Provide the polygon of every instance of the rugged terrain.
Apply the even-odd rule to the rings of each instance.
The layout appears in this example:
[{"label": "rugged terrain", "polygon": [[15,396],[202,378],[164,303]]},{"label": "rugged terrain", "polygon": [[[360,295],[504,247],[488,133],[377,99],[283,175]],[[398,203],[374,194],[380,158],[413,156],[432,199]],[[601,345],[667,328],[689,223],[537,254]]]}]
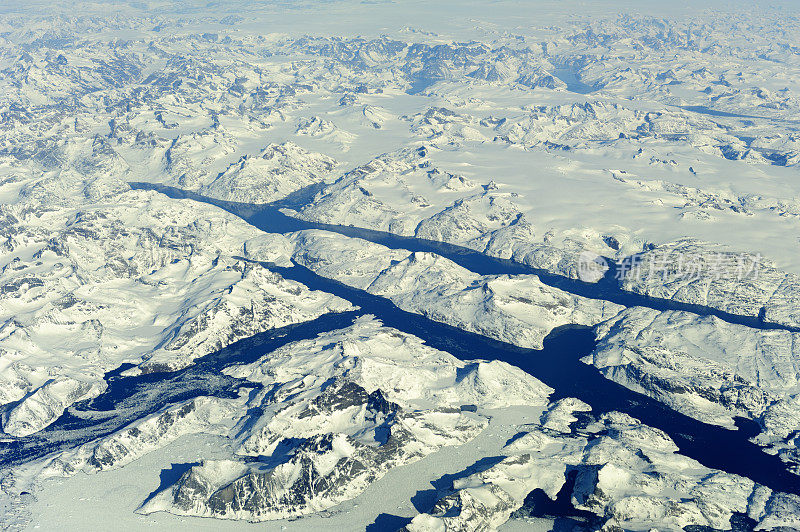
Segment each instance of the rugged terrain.
[{"label": "rugged terrain", "polygon": [[[344,1],[180,6],[121,2],[110,15],[102,4],[0,5],[0,518],[5,529],[94,529],[113,521],[125,528],[230,528],[388,530],[786,530],[800,527],[800,238],[800,60],[798,10],[789,4],[703,10],[643,4],[643,10],[574,3],[359,3]],[[575,368],[617,392],[577,399],[551,369]],[[750,465],[704,451],[690,441],[725,442],[755,458]],[[635,418],[645,404],[665,413]]]}]

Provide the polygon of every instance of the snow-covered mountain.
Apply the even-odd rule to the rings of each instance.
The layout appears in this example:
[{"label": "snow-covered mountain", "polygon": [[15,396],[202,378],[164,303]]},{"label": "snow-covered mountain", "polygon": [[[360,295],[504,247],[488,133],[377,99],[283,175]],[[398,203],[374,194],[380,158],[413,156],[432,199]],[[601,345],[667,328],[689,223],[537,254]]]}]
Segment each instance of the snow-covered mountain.
[{"label": "snow-covered mountain", "polygon": [[646,1],[636,9],[611,2],[516,2],[360,3],[342,2],[229,2],[206,5],[127,2],[89,4],[21,2],[0,6],[0,517],[4,529],[196,528],[318,530],[789,530],[800,528],[800,312],[800,185],[799,13],[793,5],[717,6],[709,11]]}]

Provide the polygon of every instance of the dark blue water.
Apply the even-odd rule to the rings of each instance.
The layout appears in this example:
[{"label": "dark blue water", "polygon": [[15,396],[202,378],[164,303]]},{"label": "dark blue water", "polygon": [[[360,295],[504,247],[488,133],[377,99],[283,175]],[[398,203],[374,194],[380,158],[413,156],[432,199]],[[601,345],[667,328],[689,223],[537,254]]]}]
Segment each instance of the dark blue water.
[{"label": "dark blue water", "polygon": [[[553,400],[565,397],[576,397],[591,405],[595,414],[614,410],[624,412],[667,433],[680,448],[681,452],[707,466],[747,477],[772,489],[800,494],[800,478],[788,472],[779,458],[768,455],[747,439],[758,431],[752,422],[741,421],[742,430],[734,431],[703,423],[678,413],[653,400],[606,379],[593,367],[580,362],[596,345],[594,334],[588,327],[564,326],[553,331],[545,340],[543,350],[526,349],[471,333],[401,310],[388,300],[319,276],[307,269],[296,265],[290,268],[264,264],[284,277],[341,297],[360,307],[361,311],[325,315],[315,320],[259,334],[197,360],[194,365],[179,371],[124,377],[119,370],[107,374],[108,390],[97,398],[76,404],[52,425],[32,436],[0,444],[0,466],[21,463],[113,433],[133,421],[169,405],[202,395],[232,397],[255,384],[223,375],[220,370],[233,364],[247,363],[290,342],[311,338],[323,332],[342,328],[351,324],[356,316],[366,313],[375,315],[386,325],[419,337],[432,347],[448,352],[462,360],[501,360],[518,367],[555,389]],[[523,265],[490,257],[459,246],[398,236],[376,231],[304,222],[282,215],[275,206],[262,207],[200,198],[235,213],[254,225],[271,232],[283,232],[317,228],[365,239],[390,247],[438,253],[480,274],[515,273],[538,273]],[[543,281],[573,293],[664,310],[673,309],[696,311],[702,315],[720,315],[714,310],[644,297],[624,292],[606,282],[593,285],[542,272]],[[176,197],[200,197],[174,189],[146,185]],[[731,321],[744,323],[753,318],[725,315]],[[753,325],[762,328],[772,327],[757,321]]]},{"label": "dark blue water", "polygon": [[604,378],[594,367],[581,363],[579,359],[591,352],[596,344],[592,330],[582,326],[566,326],[558,328],[545,338],[543,350],[526,349],[469,332],[399,309],[391,301],[319,276],[302,266],[284,267],[261,263],[286,278],[301,282],[310,288],[334,294],[360,307],[359,311],[325,315],[315,320],[263,333],[236,343],[220,351],[198,359],[194,365],[179,371],[124,377],[112,371],[107,391],[95,399],[77,404],[51,426],[33,436],[0,445],[0,466],[25,462],[112,433],[133,421],[169,405],[202,395],[234,397],[244,388],[257,386],[246,381],[225,376],[219,370],[230,365],[249,363],[287,343],[314,337],[321,333],[349,326],[358,315],[373,314],[386,325],[421,338],[431,347],[448,352],[467,362],[478,360],[500,360],[519,367],[554,389],[552,400],[568,397],[577,397],[591,406],[595,414],[614,410],[624,412],[667,433],[679,447],[681,452],[707,466],[747,477],[772,489],[800,494],[800,477],[789,473],[779,458],[768,455],[747,440],[753,429],[733,431],[700,422],[676,412],[648,397],[637,393]]},{"label": "dark blue water", "polygon": [[42,457],[54,452],[74,448],[84,443],[110,434],[137,420],[171,405],[183,402],[199,396],[237,397],[242,390],[257,389],[259,385],[222,374],[221,370],[228,366],[253,362],[263,355],[291,342],[312,338],[320,333],[349,326],[358,313],[350,312],[337,314],[326,314],[315,320],[267,331],[239,341],[219,351],[197,359],[193,365],[178,371],[152,373],[124,378],[120,373],[131,365],[126,365],[105,375],[108,386],[104,393],[93,399],[75,403],[58,419],[48,427],[30,436],[10,441],[0,442],[0,467],[18,464]]},{"label": "dark blue water", "polygon": [[[765,322],[757,317],[732,314],[713,308],[637,294],[620,289],[618,280],[613,277],[618,265],[609,258],[604,258],[611,266],[606,277],[596,283],[588,283],[509,260],[492,257],[465,247],[438,241],[401,236],[386,232],[356,227],[335,225],[305,221],[288,216],[280,212],[279,207],[296,207],[303,201],[279,202],[267,205],[256,205],[218,200],[172,187],[147,183],[131,183],[132,188],[157,191],[176,199],[190,199],[214,205],[242,218],[249,223],[268,233],[284,233],[312,229],[319,229],[369,241],[393,249],[400,249],[417,252],[430,252],[440,255],[473,272],[482,275],[513,274],[536,274],[544,284],[587,298],[606,300],[628,307],[639,306],[662,311],[668,310],[685,311],[704,316],[714,316],[726,322],[761,329],[775,329],[800,332],[799,328]],[[299,193],[300,197],[306,198],[307,194]]]},{"label": "dark blue water", "polygon": [[[663,430],[675,441],[683,453],[707,466],[742,475],[777,490],[800,493],[800,477],[788,472],[784,463],[777,457],[768,455],[747,440],[760,432],[755,421],[737,419],[738,431],[732,431],[703,423],[678,413],[651,399],[605,379],[594,367],[580,363],[579,359],[595,348],[594,333],[585,327],[567,326],[553,331],[545,340],[543,352],[539,353],[455,329],[397,309],[392,303],[318,276],[306,269],[297,266],[293,268],[272,268],[286,277],[300,282],[312,288],[335,294],[378,316],[388,325],[422,338],[426,343],[464,360],[496,358],[516,365],[556,389],[554,400],[563,397],[576,397],[591,405],[595,412],[621,411]],[[253,205],[216,200],[170,187],[147,184],[133,184],[135,188],[154,189],[174,198],[188,198],[216,205],[238,216],[266,232],[283,233],[307,229],[320,229],[370,241],[390,248],[437,253],[478,274],[536,274],[546,284],[583,297],[608,300],[628,307],[641,306],[661,311],[676,310],[691,312],[701,316],[715,316],[725,321],[760,329],[782,329],[795,331],[799,329],[764,322],[761,318],[726,313],[712,308],[644,296],[621,290],[617,281],[609,275],[597,283],[586,283],[510,261],[496,258],[460,246],[366,229],[308,222],[284,215],[278,209],[285,206],[295,208],[309,199],[300,191],[296,200],[267,205]]]},{"label": "dark blue water", "polygon": [[632,391],[603,377],[594,367],[580,362],[580,358],[592,352],[597,344],[591,328],[580,326],[562,326],[545,337],[543,350],[526,349],[455,328],[400,309],[388,300],[319,276],[302,266],[284,268],[262,263],[285,277],[302,283],[310,288],[334,294],[359,306],[366,313],[374,314],[386,325],[421,338],[430,346],[450,353],[463,361],[484,360],[500,360],[521,368],[554,389],[552,400],[568,397],[577,397],[591,406],[595,414],[612,411],[624,412],[668,434],[679,447],[681,453],[709,467],[744,476],[775,490],[800,494],[800,478],[786,470],[785,465],[778,457],[768,455],[758,446],[747,440],[759,431],[753,422],[737,419],[741,430],[734,431],[701,422],[677,412],[651,398]]}]

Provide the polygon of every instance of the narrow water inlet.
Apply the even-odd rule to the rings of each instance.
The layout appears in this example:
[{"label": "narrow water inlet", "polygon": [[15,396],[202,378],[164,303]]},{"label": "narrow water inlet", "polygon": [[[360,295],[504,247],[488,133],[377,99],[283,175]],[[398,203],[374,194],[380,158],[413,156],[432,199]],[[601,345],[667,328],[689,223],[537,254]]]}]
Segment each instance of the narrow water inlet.
[{"label": "narrow water inlet", "polygon": [[[108,434],[167,405],[204,395],[234,396],[244,386],[253,384],[220,375],[220,369],[232,364],[255,359],[286,343],[348,326],[359,315],[372,313],[386,325],[418,337],[434,348],[449,352],[461,360],[500,360],[519,367],[554,389],[551,400],[574,396],[590,405],[595,414],[612,411],[623,412],[667,433],[680,448],[680,452],[706,466],[749,478],[774,490],[800,494],[800,477],[789,472],[779,457],[766,454],[760,447],[748,441],[753,429],[734,431],[701,422],[681,414],[646,396],[630,390],[603,377],[594,367],[581,363],[580,359],[595,348],[594,332],[588,327],[569,325],[553,330],[545,340],[543,350],[526,349],[455,328],[399,309],[389,300],[320,276],[302,266],[284,267],[261,263],[266,267],[290,279],[343,298],[360,307],[360,311],[325,315],[315,320],[256,335],[203,358],[184,370],[126,377],[114,371],[108,374],[109,389],[95,399],[77,404],[48,428],[30,437],[0,444],[0,464],[9,465],[25,462]],[[340,233],[406,249],[413,247],[445,256],[478,273],[534,273],[523,265],[497,259],[461,247],[360,229],[309,223],[283,215],[275,206],[249,206],[206,199],[210,203],[214,203],[241,216],[250,223],[270,232],[282,232],[333,227]],[[671,302],[616,291],[615,297],[647,302],[650,308],[669,311]],[[590,285],[561,277],[564,284],[576,291],[595,290],[598,299],[608,287]],[[712,309],[698,307],[699,315],[715,315]],[[188,193],[173,188],[174,197],[191,197]],[[762,324],[756,328],[778,328]]]}]

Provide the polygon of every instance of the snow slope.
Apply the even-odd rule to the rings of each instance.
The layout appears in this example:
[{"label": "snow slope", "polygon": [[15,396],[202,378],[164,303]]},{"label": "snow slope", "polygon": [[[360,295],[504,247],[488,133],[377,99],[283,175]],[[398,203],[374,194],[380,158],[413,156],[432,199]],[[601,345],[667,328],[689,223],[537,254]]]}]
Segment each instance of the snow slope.
[{"label": "snow slope", "polygon": [[[797,6],[602,2],[230,2],[205,5],[130,2],[56,3],[32,1],[0,5],[0,461],[0,504],[4,528],[53,527],[55,508],[85,508],[57,483],[89,491],[133,527],[207,526],[195,517],[276,522],[291,528],[394,526],[417,530],[485,530],[543,519],[537,500],[570,502],[544,519],[575,518],[590,528],[679,529],[690,524],[727,530],[736,520],[766,529],[798,526],[798,499],[690,460],[663,434],[617,412],[595,412],[571,397],[550,403],[551,390],[532,376],[501,362],[464,361],[382,324],[340,298],[282,277],[259,262],[303,266],[317,274],[388,299],[398,307],[473,333],[534,349],[556,327],[578,324],[594,327],[599,345],[585,360],[606,377],[700,420],[731,427],[738,415],[757,424],[753,439],[796,471],[799,415],[797,355],[800,191],[798,181],[800,115]],[[209,204],[129,188],[131,181],[170,185],[218,200],[277,205],[296,218],[451,243],[572,279],[600,282],[632,293],[694,305],[697,312],[623,306],[553,288],[534,275],[478,275],[434,253],[414,253],[322,231],[270,235]],[[102,527],[111,514],[69,510],[72,528]],[[241,361],[238,347],[273,334],[278,348]],[[338,324],[314,338],[290,341],[291,324]],[[402,516],[383,505],[402,492]],[[129,382],[132,395],[114,397]]]}]

